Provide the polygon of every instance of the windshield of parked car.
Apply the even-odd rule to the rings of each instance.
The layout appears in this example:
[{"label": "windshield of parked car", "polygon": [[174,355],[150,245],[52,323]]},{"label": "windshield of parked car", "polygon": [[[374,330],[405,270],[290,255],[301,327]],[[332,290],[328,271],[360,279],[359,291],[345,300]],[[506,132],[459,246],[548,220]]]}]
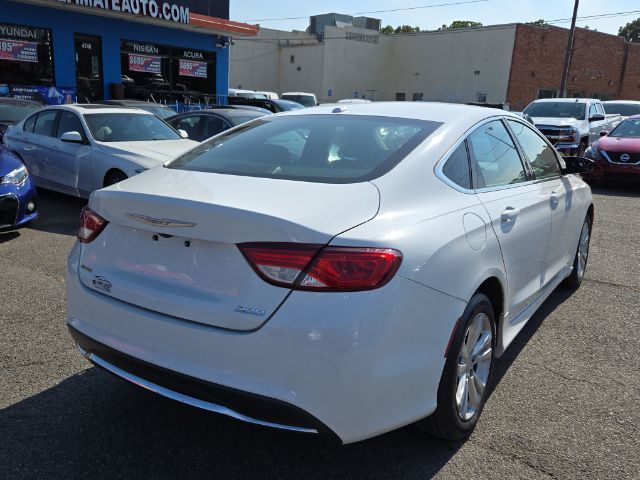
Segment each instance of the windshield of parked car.
[{"label": "windshield of parked car", "polygon": [[300,104],[304,107],[311,107],[316,106],[316,101],[314,97],[309,95],[283,95],[280,97],[284,100],[288,100]]},{"label": "windshield of parked car", "polygon": [[175,111],[169,108],[162,107],[153,105],[154,104],[149,103],[149,105],[135,106],[135,108],[139,108],[155,115],[161,119],[164,119],[176,115]]},{"label": "windshield of parked car", "polygon": [[4,104],[0,103],[0,121],[11,122],[18,122],[25,118],[29,115],[42,107],[36,104]]},{"label": "windshield of parked car", "polygon": [[228,121],[234,126],[236,126],[261,117],[266,115],[258,112],[254,113],[246,111],[239,115],[231,115],[227,117]]},{"label": "windshield of parked car", "polygon": [[535,102],[528,106],[523,113],[530,115],[532,117],[572,118],[579,120],[585,120],[586,114],[586,102],[580,102],[574,103],[572,102]]},{"label": "windshield of parked car", "polygon": [[323,183],[353,183],[371,180],[387,173],[442,124],[437,122],[385,117],[336,115],[301,115],[295,116],[268,116],[239,128],[219,135],[170,163],[167,168],[246,176],[294,180]]},{"label": "windshield of parked car", "polygon": [[640,115],[640,103],[635,104],[619,103],[612,102],[612,103],[607,102],[604,106],[606,114],[618,114],[622,116],[627,117],[636,115]]},{"label": "windshield of parked car", "polygon": [[166,140],[177,140],[181,139],[180,135],[174,130],[160,119],[153,115],[141,113],[97,113],[93,114],[85,114],[84,117],[95,140],[102,142],[120,142]]},{"label": "windshield of parked car", "polygon": [[627,119],[619,124],[608,136],[613,137],[640,138],[640,119]]}]

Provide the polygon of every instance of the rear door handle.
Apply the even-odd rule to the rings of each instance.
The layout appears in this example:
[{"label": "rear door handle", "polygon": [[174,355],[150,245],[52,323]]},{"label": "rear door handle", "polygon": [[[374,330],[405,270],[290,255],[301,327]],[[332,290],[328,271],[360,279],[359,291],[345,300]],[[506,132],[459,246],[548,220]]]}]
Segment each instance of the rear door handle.
[{"label": "rear door handle", "polygon": [[504,223],[510,223],[515,222],[515,221],[517,217],[520,213],[520,209],[519,208],[507,207],[501,214],[501,221]]}]

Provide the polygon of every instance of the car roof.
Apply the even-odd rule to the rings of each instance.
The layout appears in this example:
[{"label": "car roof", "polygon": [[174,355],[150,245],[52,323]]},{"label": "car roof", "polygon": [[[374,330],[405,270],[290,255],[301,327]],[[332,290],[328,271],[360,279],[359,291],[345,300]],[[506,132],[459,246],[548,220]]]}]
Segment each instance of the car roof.
[{"label": "car roof", "polygon": [[630,100],[610,100],[608,101],[607,101],[602,102],[606,104],[608,103],[627,104],[640,104],[640,101]]},{"label": "car roof", "polygon": [[640,120],[640,114],[636,114],[638,115],[634,115],[627,118],[626,120]]},{"label": "car roof", "polygon": [[315,98],[315,94],[307,92],[285,92],[281,94],[284,95],[295,95],[310,96],[314,96]]},{"label": "car roof", "polygon": [[277,115],[279,116],[306,115],[322,115],[337,114],[403,118],[448,123],[475,123],[496,116],[506,116],[521,120],[523,118],[507,111],[491,108],[450,103],[430,102],[374,102],[360,104],[324,105],[303,109],[287,111]]},{"label": "car roof", "polygon": [[566,103],[574,103],[592,101],[598,101],[598,99],[590,98],[548,98],[544,99],[538,99],[533,102],[538,103],[559,103],[557,102]]},{"label": "car roof", "polygon": [[44,108],[47,109],[60,109],[73,111],[80,114],[93,113],[128,113],[133,114],[154,115],[151,113],[140,109],[128,107],[97,104],[65,104],[63,105],[57,105]]}]

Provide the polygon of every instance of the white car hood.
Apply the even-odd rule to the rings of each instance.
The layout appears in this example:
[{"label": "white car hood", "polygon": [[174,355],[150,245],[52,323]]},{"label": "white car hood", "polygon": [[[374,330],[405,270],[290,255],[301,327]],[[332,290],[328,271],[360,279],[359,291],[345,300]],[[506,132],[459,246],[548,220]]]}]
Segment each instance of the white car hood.
[{"label": "white car hood", "polygon": [[149,141],[98,143],[98,149],[104,153],[117,156],[128,159],[140,164],[145,167],[150,168],[166,162],[176,157],[182,153],[198,145],[198,142],[187,139],[180,139],[178,140],[165,140]]},{"label": "white car hood", "polygon": [[570,127],[579,128],[584,121],[579,120],[572,118],[545,117],[532,117],[533,122],[536,126],[541,125],[545,125],[563,127]]}]

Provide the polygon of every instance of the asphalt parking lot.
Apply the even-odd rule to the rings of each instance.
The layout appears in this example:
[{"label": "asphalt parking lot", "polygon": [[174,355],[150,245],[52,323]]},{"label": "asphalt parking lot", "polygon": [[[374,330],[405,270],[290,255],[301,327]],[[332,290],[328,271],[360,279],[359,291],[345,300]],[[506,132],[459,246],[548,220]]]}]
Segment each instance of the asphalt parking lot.
[{"label": "asphalt parking lot", "polygon": [[276,478],[280,479],[395,478],[638,478],[640,470],[640,432],[637,410],[640,388],[640,188],[609,186],[595,190],[596,218],[588,275],[579,292],[555,291],[497,364],[496,384],[476,431],[467,442],[451,443],[429,438],[410,427],[358,444],[338,448],[315,438],[251,427],[157,397],[92,368],[76,351],[65,328],[64,274],[66,257],[74,242],[75,225],[82,201],[50,192],[40,191],[41,220],[17,232],[0,233],[0,478]]}]

